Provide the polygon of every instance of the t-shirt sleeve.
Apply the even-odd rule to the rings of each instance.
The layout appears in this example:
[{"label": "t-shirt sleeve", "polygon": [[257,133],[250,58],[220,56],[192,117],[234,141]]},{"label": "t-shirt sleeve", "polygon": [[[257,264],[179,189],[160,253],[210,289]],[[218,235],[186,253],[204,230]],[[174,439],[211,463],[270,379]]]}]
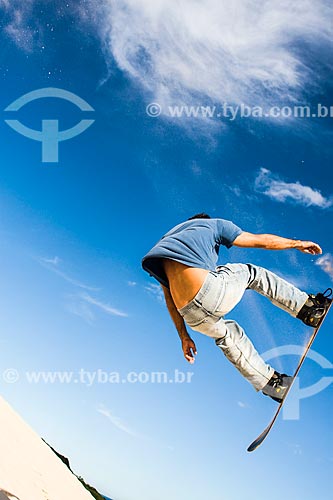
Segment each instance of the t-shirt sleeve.
[{"label": "t-shirt sleeve", "polygon": [[229,249],[233,244],[234,240],[244,231],[232,222],[227,220],[221,219],[217,219],[217,243],[225,246]]}]

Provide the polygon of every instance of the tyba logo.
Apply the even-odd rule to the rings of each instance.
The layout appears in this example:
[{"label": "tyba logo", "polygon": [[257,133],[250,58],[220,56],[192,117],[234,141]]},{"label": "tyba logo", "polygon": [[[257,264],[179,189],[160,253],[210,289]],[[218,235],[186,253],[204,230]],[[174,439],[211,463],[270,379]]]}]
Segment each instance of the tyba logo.
[{"label": "tyba logo", "polygon": [[[283,408],[283,420],[299,420],[300,416],[300,402],[301,400],[315,395],[326,389],[333,381],[333,376],[323,376],[322,378],[313,384],[307,387],[301,388],[299,377],[296,378],[289,394]],[[262,358],[266,361],[279,357],[287,355],[291,355],[302,356],[305,349],[298,345],[285,345],[269,350],[262,354]],[[307,355],[307,359],[310,359],[322,368],[326,370],[333,370],[333,364],[326,358],[315,351],[310,350]]]},{"label": "tyba logo", "polygon": [[[57,163],[59,156],[59,142],[65,141],[73,138],[85,131],[93,124],[95,120],[83,119],[73,127],[62,131],[59,130],[59,120],[43,119],[41,130],[32,129],[26,126],[17,120],[7,119],[4,121],[14,130],[24,136],[31,139],[42,143],[42,163]],[[82,111],[87,112],[93,112],[94,110],[87,102],[75,94],[65,90],[56,88],[44,88],[27,93],[16,100],[5,109],[6,112],[17,112],[25,105],[33,101],[44,98],[56,98],[68,101],[77,106]]]}]

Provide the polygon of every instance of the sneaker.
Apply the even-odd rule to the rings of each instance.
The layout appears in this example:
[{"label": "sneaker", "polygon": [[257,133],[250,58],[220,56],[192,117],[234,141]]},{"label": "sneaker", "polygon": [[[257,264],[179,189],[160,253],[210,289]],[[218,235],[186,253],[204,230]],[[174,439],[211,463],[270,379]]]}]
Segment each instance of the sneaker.
[{"label": "sneaker", "polygon": [[297,317],[307,325],[315,328],[319,326],[327,311],[332,301],[331,297],[333,292],[331,288],[329,288],[323,293],[319,293],[316,295],[309,295],[308,299],[298,314]]},{"label": "sneaker", "polygon": [[263,394],[268,396],[279,403],[281,403],[286,395],[291,384],[293,379],[294,378],[285,374],[280,374],[279,372],[275,371],[273,375],[269,381],[266,385],[262,390]]}]

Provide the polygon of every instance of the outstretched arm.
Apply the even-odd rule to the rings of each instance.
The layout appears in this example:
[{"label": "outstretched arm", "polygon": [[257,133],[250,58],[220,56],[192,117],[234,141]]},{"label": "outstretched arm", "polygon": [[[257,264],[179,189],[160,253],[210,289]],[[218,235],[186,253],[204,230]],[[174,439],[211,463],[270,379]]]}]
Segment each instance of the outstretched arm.
[{"label": "outstretched arm", "polygon": [[314,242],[289,239],[270,234],[255,234],[247,232],[243,232],[234,240],[233,245],[240,247],[259,248],[273,250],[296,249],[302,252],[314,255],[323,253],[320,246]]},{"label": "outstretched arm", "polygon": [[196,347],[194,342],[189,335],[186,329],[185,323],[182,317],[179,313],[175,305],[170,292],[169,289],[161,285],[163,290],[167,307],[174,324],[177,330],[179,336],[182,343],[182,349],[185,357],[191,364],[194,363],[195,358],[194,357],[197,353]]}]

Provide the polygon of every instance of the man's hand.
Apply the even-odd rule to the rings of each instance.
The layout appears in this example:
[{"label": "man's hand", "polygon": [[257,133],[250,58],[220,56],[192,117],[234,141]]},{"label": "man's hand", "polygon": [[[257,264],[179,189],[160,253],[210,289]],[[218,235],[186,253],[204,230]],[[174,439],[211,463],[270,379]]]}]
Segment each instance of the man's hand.
[{"label": "man's hand", "polygon": [[313,242],[309,241],[298,241],[296,244],[295,248],[304,253],[315,255],[320,254],[322,254],[322,250],[320,246],[317,244]]},{"label": "man's hand", "polygon": [[276,250],[297,249],[302,252],[313,255],[322,254],[322,250],[319,245],[311,241],[304,241],[284,238],[276,235],[268,234],[256,234],[245,232],[243,232],[234,240],[233,245],[240,247],[253,248],[259,248],[271,250]]},{"label": "man's hand", "polygon": [[187,338],[182,339],[182,348],[184,355],[184,356],[189,363],[193,364],[195,360],[195,357],[194,357],[197,353],[196,347],[194,341],[189,337],[185,337]]},{"label": "man's hand", "polygon": [[169,311],[171,317],[175,325],[181,341],[182,343],[182,348],[184,356],[189,363],[193,364],[195,360],[194,356],[198,353],[194,342],[189,335],[186,328],[185,323],[182,317],[179,313],[175,305],[170,292],[167,288],[162,285],[162,287],[165,297],[167,307]]}]

